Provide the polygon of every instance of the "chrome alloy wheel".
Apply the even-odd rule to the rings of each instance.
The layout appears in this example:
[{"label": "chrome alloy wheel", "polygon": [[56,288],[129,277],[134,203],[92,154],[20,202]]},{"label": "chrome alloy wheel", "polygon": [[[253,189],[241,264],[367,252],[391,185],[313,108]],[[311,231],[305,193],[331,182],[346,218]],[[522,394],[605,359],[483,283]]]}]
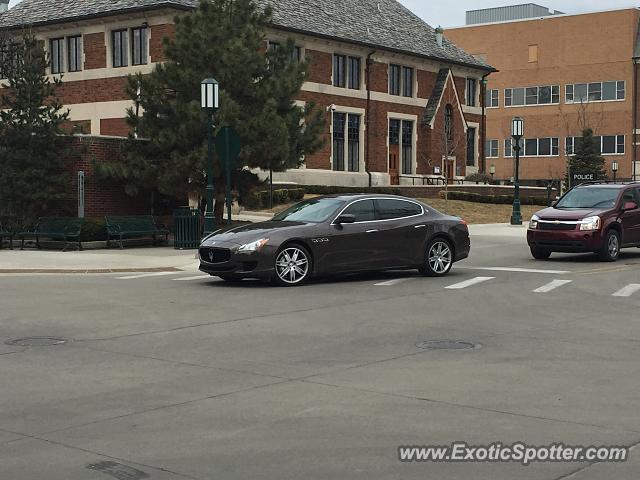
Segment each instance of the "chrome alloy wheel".
[{"label": "chrome alloy wheel", "polygon": [[294,285],[301,282],[306,278],[309,271],[310,263],[306,253],[298,247],[288,247],[279,253],[276,260],[276,273],[281,281],[290,285]]},{"label": "chrome alloy wheel", "polygon": [[438,275],[446,273],[450,269],[452,262],[452,253],[451,249],[447,243],[443,241],[435,241],[429,250],[427,258],[428,263],[431,270]]},{"label": "chrome alloy wheel", "polygon": [[610,235],[608,241],[608,251],[610,258],[614,259],[618,257],[620,247],[619,246],[619,240],[617,235]]}]

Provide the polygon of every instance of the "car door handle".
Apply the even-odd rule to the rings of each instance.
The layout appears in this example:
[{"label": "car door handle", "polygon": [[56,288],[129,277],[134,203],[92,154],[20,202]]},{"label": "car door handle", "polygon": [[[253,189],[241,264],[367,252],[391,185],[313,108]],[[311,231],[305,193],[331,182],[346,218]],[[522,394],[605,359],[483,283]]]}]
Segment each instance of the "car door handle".
[{"label": "car door handle", "polygon": [[416,229],[426,228],[428,226],[424,225],[418,225],[413,227]]},{"label": "car door handle", "polygon": [[370,229],[372,230],[367,230],[366,233],[375,233],[379,231],[378,229]]}]

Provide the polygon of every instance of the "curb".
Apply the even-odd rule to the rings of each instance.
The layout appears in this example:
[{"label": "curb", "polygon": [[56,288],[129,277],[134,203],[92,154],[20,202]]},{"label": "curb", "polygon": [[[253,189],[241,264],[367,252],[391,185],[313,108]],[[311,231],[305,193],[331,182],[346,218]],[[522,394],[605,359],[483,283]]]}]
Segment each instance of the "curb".
[{"label": "curb", "polygon": [[0,274],[96,274],[119,273],[150,273],[173,272],[181,272],[184,270],[174,267],[159,267],[155,268],[125,268],[103,269],[0,269]]}]

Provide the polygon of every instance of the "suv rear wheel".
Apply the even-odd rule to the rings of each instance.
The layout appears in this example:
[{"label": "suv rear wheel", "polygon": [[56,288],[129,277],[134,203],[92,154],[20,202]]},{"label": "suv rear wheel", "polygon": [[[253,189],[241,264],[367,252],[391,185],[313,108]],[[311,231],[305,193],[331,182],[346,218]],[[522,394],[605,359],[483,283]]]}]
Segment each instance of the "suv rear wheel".
[{"label": "suv rear wheel", "polygon": [[552,252],[550,250],[537,247],[531,247],[531,253],[534,258],[538,260],[546,260],[550,257]]},{"label": "suv rear wheel", "polygon": [[606,233],[602,247],[598,253],[601,260],[609,262],[613,262],[617,260],[619,256],[620,252],[620,237],[619,233],[615,230],[611,229]]}]

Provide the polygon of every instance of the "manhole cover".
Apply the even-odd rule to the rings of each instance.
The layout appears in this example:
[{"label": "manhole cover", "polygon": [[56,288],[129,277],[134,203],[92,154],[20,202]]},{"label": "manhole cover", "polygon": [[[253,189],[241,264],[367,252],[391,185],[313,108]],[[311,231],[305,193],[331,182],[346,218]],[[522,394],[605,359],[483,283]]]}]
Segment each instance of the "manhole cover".
[{"label": "manhole cover", "polygon": [[63,338],[55,337],[25,337],[27,338],[22,338],[10,340],[5,342],[5,344],[14,346],[37,347],[52,346],[64,344],[68,342],[68,340]]},{"label": "manhole cover", "polygon": [[427,341],[416,344],[418,348],[426,349],[439,350],[454,350],[475,349],[481,346],[469,342],[457,340],[430,340],[432,341]]}]

